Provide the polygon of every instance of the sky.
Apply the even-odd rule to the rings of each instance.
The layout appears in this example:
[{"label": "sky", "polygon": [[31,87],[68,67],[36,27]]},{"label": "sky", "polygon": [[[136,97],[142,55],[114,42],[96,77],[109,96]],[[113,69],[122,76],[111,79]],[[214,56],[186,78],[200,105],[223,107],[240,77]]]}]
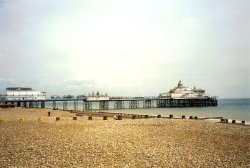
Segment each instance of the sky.
[{"label": "sky", "polygon": [[46,91],[48,95],[80,95],[98,91],[113,96],[158,96],[161,92],[166,92],[177,85],[180,79],[185,86],[204,89],[209,96],[217,96],[221,98],[250,98],[250,0],[244,0],[167,0],[87,0],[52,0],[0,0],[0,90],[14,86],[29,87],[41,91]]}]

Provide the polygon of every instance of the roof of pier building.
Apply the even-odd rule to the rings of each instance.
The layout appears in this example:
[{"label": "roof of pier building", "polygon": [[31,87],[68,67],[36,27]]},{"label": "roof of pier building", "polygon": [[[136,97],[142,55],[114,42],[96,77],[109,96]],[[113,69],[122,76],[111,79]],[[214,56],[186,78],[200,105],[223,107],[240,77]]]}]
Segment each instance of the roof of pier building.
[{"label": "roof of pier building", "polygon": [[33,91],[32,88],[24,87],[10,87],[6,88],[6,91]]}]

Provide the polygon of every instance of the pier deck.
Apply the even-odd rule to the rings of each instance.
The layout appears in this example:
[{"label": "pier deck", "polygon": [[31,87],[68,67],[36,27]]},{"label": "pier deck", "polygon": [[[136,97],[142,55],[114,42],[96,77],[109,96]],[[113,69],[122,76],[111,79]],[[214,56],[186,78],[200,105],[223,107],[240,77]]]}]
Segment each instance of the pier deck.
[{"label": "pier deck", "polygon": [[[4,101],[3,104],[9,104],[14,105],[17,107],[36,107],[45,108],[46,102],[52,102],[52,108],[55,109],[57,108],[57,102],[63,102],[63,109],[66,110],[69,102],[74,102],[74,110],[79,110],[78,107],[79,104],[82,103],[82,109],[80,109],[84,111],[95,110],[100,110],[123,109],[128,109],[151,108],[162,108],[185,107],[200,107],[217,106],[217,99],[215,98],[209,98],[211,97],[200,99],[182,99],[160,98],[156,97],[146,98],[136,98],[133,97],[129,98],[123,98],[117,99],[111,98],[108,100],[97,100],[87,101],[87,99],[57,99],[35,100],[12,100]],[[99,104],[94,108],[93,104]]]}]

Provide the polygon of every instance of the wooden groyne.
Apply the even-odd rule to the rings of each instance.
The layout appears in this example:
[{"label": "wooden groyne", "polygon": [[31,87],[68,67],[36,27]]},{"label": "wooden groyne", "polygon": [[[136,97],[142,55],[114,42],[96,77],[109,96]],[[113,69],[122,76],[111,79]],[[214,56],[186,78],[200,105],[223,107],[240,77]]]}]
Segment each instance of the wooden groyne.
[{"label": "wooden groyne", "polygon": [[250,126],[249,124],[245,124],[247,123],[243,120],[244,121],[233,120],[232,118],[231,120],[223,118],[224,117],[204,117],[192,116],[188,116],[182,115],[181,117],[177,117],[172,114],[169,114],[169,116],[162,116],[161,114],[155,115],[139,114],[121,113],[103,112],[75,112],[71,111],[69,112],[75,113],[77,117],[87,116],[91,119],[88,120],[93,120],[94,117],[102,117],[104,121],[105,120],[108,120],[108,118],[112,118],[116,120],[122,120],[122,118],[127,119],[148,119],[152,118],[171,119],[176,120],[174,119],[184,120],[182,119],[191,120],[214,120],[215,123],[229,124],[238,125]]}]

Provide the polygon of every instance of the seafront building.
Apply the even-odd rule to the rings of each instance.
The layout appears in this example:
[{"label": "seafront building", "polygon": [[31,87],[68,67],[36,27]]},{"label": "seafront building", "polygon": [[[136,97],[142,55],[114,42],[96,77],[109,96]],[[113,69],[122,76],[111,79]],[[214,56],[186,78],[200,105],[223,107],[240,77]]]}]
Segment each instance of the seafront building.
[{"label": "seafront building", "polygon": [[19,87],[8,87],[10,88],[6,88],[5,93],[5,99],[6,101],[19,100],[45,100],[46,98],[46,92],[42,92],[35,90],[31,88]]}]

